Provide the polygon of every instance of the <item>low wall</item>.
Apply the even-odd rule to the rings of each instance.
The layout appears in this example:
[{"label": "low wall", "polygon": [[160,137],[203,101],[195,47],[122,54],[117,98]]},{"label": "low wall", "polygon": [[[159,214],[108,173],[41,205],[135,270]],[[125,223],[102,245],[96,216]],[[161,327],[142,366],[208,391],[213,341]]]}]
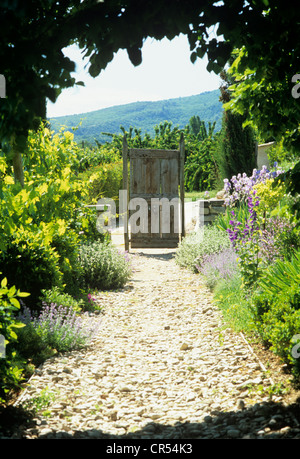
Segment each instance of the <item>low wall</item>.
[{"label": "low wall", "polygon": [[211,198],[206,200],[200,200],[196,201],[198,209],[197,208],[196,229],[204,225],[211,224],[220,213],[225,213],[224,199]]}]

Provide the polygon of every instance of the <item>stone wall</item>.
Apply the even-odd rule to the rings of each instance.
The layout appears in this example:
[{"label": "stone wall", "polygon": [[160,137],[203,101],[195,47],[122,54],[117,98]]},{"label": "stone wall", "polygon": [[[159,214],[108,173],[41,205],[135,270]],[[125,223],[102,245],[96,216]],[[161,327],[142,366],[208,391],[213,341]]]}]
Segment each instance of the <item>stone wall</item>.
[{"label": "stone wall", "polygon": [[225,213],[224,199],[211,198],[206,200],[200,200],[196,201],[197,207],[197,214],[196,227],[198,228],[203,225],[211,224],[220,213]]}]

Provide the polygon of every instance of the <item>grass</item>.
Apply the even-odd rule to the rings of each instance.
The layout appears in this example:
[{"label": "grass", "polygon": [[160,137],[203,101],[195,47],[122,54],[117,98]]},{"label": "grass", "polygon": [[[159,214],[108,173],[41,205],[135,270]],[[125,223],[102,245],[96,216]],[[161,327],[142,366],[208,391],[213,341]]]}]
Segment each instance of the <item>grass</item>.
[{"label": "grass", "polygon": [[242,283],[240,276],[238,275],[229,280],[219,282],[216,286],[213,292],[214,296],[214,300],[222,312],[225,321],[234,331],[239,332],[252,333],[255,329],[249,302],[245,297],[242,288],[241,289]]},{"label": "grass", "polygon": [[[204,191],[193,191],[191,192],[185,191],[185,200],[188,201],[195,201],[200,199],[204,199]],[[210,198],[212,198],[216,197],[217,192],[221,190],[217,189],[215,190],[210,190],[209,193]]]}]

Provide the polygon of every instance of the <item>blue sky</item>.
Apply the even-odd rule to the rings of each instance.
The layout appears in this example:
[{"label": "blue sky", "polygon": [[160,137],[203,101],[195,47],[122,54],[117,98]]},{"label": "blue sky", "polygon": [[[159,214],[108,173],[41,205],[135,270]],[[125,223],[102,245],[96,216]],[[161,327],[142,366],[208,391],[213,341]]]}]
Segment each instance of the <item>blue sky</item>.
[{"label": "blue sky", "polygon": [[207,59],[198,59],[193,65],[190,60],[190,53],[188,41],[185,36],[181,35],[170,41],[166,39],[159,41],[151,39],[146,40],[142,49],[143,61],[140,66],[134,67],[131,63],[125,50],[120,50],[104,71],[96,78],[90,77],[86,66],[88,61],[83,62],[80,50],[75,46],[65,49],[64,53],[77,63],[74,75],[77,80],[85,81],[85,87],[80,86],[64,90],[55,104],[48,102],[47,107],[47,116],[52,117],[87,112],[116,105],[120,105],[140,101],[153,101],[194,95],[220,88],[220,78],[212,72],[210,73],[206,71]]}]

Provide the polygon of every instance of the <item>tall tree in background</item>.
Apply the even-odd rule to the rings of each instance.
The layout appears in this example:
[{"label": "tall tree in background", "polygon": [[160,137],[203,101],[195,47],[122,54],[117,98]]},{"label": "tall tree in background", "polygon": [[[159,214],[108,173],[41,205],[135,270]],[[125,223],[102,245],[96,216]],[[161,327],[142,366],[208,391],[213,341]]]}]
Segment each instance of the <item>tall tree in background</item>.
[{"label": "tall tree in background", "polygon": [[[251,174],[252,170],[256,167],[255,140],[255,135],[251,126],[242,127],[246,117],[244,115],[233,113],[230,109],[223,112],[222,127],[219,138],[219,142],[216,154],[216,159],[218,166],[220,175],[220,179],[229,178],[240,173],[244,173]],[[221,93],[220,98],[223,104],[229,102],[231,96],[228,88],[232,83],[232,79],[224,69],[220,75],[224,83],[220,88]]]}]

